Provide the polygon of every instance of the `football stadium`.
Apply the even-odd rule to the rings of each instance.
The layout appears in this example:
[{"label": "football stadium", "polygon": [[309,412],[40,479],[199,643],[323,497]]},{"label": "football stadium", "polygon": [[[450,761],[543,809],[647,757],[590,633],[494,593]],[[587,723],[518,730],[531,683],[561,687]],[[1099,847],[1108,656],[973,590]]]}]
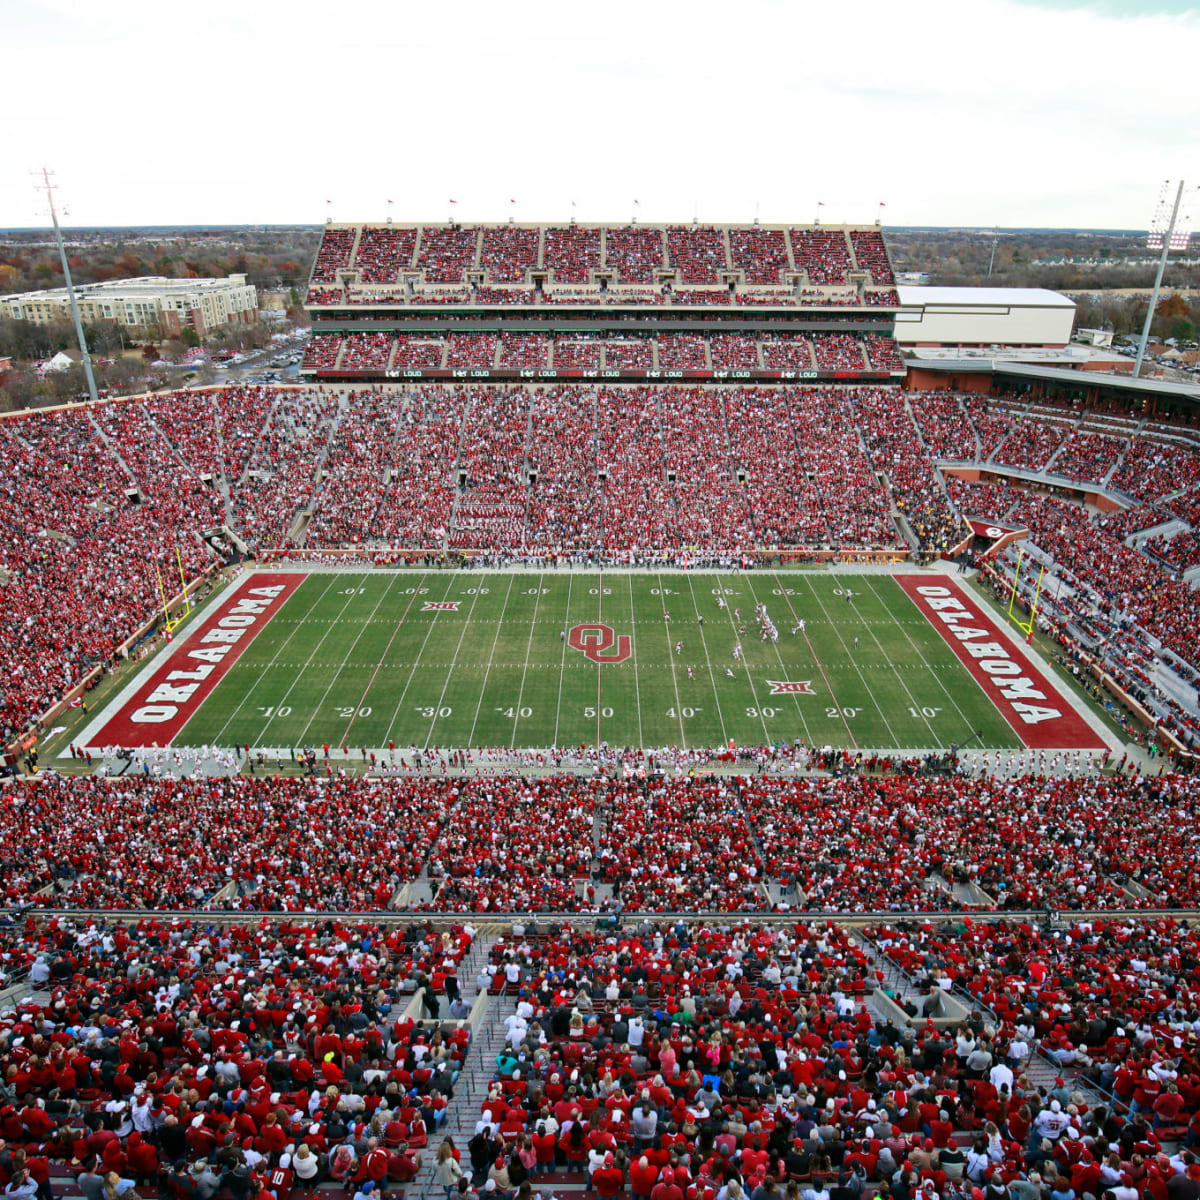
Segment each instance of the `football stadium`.
[{"label": "football stadium", "polygon": [[298,385],[195,388],[6,414],[0,418],[5,778],[0,793],[0,1174],[7,1196],[74,1200],[309,1200],[328,1195],[675,1200],[1180,1200],[1200,1188],[1200,909],[1197,714],[1200,449],[1194,401],[1150,384],[909,369],[894,340],[901,299],[881,227],[821,224],[326,223],[304,297],[313,328]]}]

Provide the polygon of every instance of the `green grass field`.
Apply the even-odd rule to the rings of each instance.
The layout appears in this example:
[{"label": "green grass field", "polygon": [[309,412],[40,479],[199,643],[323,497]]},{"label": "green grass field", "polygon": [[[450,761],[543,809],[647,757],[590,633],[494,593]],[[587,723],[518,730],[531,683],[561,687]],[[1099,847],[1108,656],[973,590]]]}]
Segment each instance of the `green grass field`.
[{"label": "green grass field", "polygon": [[[810,744],[889,749],[944,747],[983,731],[975,746],[1018,747],[1021,741],[892,578],[883,575],[650,573],[567,574],[371,571],[312,573],[256,638],[175,740],[182,745],[247,743],[253,747],[351,746],[530,747],[589,744],[704,747],[804,739]],[[601,624],[631,639],[625,661],[597,663],[562,635],[577,625]],[[762,641],[753,615],[761,601],[780,632],[779,642]],[[773,693],[772,682],[808,683],[812,694]],[[457,602],[457,610],[424,606]],[[802,616],[807,630],[790,632]]]}]

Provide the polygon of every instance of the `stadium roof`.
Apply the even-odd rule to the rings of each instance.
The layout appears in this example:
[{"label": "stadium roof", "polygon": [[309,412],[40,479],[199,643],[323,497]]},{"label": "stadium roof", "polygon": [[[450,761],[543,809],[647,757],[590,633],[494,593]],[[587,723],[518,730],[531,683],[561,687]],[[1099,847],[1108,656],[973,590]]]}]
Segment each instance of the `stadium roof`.
[{"label": "stadium roof", "polygon": [[1200,402],[1200,386],[1157,379],[1135,379],[1129,376],[984,358],[924,359],[909,365],[917,365],[923,370],[960,373],[964,372],[997,373],[1064,383],[1086,387],[1106,387],[1128,392],[1139,392]]},{"label": "stadium roof", "polygon": [[1008,306],[1051,307],[1074,307],[1074,302],[1066,296],[1048,289],[1034,288],[899,286],[897,290],[903,307],[956,306],[983,307]]}]

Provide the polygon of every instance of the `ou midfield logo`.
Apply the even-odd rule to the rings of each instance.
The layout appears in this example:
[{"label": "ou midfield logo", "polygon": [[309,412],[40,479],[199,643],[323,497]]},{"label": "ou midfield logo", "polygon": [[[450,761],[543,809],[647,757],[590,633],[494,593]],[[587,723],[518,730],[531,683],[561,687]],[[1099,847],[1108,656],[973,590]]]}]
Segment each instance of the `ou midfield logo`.
[{"label": "ou midfield logo", "polygon": [[[612,627],[601,623],[575,625],[568,633],[568,643],[572,648],[581,652],[589,659],[599,664],[613,664],[623,662],[632,656],[632,641],[630,635],[623,634],[618,637]],[[609,653],[616,646],[615,652]]]}]

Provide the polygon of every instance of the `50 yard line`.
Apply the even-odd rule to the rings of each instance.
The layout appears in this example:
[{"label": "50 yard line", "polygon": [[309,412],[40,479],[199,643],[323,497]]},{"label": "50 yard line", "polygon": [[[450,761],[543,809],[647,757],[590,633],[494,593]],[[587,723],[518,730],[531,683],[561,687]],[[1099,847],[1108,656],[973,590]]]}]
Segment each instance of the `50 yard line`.
[{"label": "50 yard line", "polygon": [[[635,688],[635,695],[639,732],[639,746],[645,746],[642,724],[642,709],[640,697],[640,689],[639,674],[637,662],[637,638],[635,625],[631,639],[631,645],[633,653]],[[632,585],[632,572],[628,572],[627,577],[631,608],[631,622],[633,622],[636,610]]]}]

